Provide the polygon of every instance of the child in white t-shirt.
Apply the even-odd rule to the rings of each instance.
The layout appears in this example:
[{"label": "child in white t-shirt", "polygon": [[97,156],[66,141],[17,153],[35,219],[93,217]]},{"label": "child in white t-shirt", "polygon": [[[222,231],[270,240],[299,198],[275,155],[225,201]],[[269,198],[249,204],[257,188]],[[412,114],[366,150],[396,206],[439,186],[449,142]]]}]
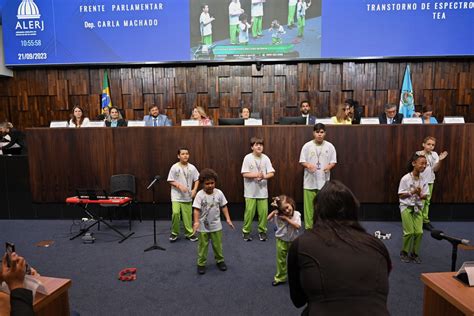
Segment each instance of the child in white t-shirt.
[{"label": "child in white t-shirt", "polygon": [[199,238],[193,234],[192,223],[192,200],[196,194],[199,184],[198,180],[199,176],[199,173],[195,166],[189,163],[189,150],[183,147],[178,149],[178,156],[179,162],[175,163],[170,169],[168,176],[167,181],[171,186],[172,216],[172,220],[171,233],[169,238],[170,242],[175,242],[178,238],[180,230],[180,221],[182,218],[185,234],[187,239],[194,242]]},{"label": "child in white t-shirt", "polygon": [[275,226],[276,248],[276,265],[277,269],[272,285],[275,286],[286,282],[288,276],[287,269],[287,257],[289,248],[291,244],[298,236],[299,230],[301,226],[301,214],[295,209],[296,205],[293,199],[285,195],[281,195],[272,199],[274,200],[271,205],[274,209],[268,216],[268,220],[273,219]]},{"label": "child in white t-shirt", "polygon": [[256,210],[258,215],[258,228],[259,238],[262,242],[266,240],[268,207],[268,191],[267,184],[268,180],[274,176],[275,172],[269,157],[263,153],[264,139],[257,137],[252,137],[250,141],[252,152],[245,156],[242,164],[241,173],[244,179],[244,191],[245,203],[244,224],[242,230],[244,241],[252,241],[251,233],[252,223]]},{"label": "child in white t-shirt", "polygon": [[193,233],[200,232],[198,248],[197,270],[199,274],[205,274],[209,242],[211,240],[215,259],[219,270],[226,271],[227,267],[225,263],[222,248],[222,226],[220,218],[220,212],[222,211],[228,225],[234,229],[234,226],[230,218],[227,206],[227,201],[222,191],[215,188],[218,177],[216,172],[211,169],[203,169],[199,177],[199,181],[204,188],[197,193],[193,203],[194,213]]},{"label": "child in white t-shirt", "polygon": [[416,152],[419,155],[423,155],[427,160],[427,165],[425,169],[422,174],[422,177],[428,182],[429,192],[428,196],[424,201],[422,212],[423,220],[423,227],[428,230],[434,229],[430,222],[429,217],[429,208],[432,195],[435,178],[435,174],[439,169],[441,165],[441,161],[445,159],[448,155],[447,151],[443,151],[439,156],[434,150],[436,143],[436,138],[429,136],[424,139],[422,145],[424,150]]}]

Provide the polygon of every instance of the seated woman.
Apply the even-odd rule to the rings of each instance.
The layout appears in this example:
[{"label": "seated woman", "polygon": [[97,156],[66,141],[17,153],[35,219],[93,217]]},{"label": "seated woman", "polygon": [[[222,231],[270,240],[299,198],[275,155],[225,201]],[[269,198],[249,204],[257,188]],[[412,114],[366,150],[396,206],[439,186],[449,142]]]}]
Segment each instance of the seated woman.
[{"label": "seated woman", "polygon": [[323,187],[316,197],[314,203],[314,227],[297,238],[290,247],[288,257],[288,274],[291,299],[296,307],[306,306],[303,315],[389,315],[387,308],[387,299],[389,287],[388,278],[391,267],[391,260],[387,249],[380,240],[367,233],[358,221],[359,202],[348,188],[338,180],[329,180]]},{"label": "seated woman", "polygon": [[69,127],[76,128],[84,127],[88,126],[90,122],[88,118],[84,116],[84,113],[81,107],[77,106],[75,106],[72,111],[71,119],[70,119],[69,123]]},{"label": "seated woman", "polygon": [[433,116],[433,110],[431,106],[429,105],[425,105],[422,107],[422,111],[421,116],[423,124],[438,124],[438,123],[437,119]]},{"label": "seated woman", "polygon": [[0,149],[2,154],[9,155],[17,155],[26,154],[25,136],[24,133],[18,130],[14,129],[12,123],[8,122],[0,123]]},{"label": "seated woman", "polygon": [[247,107],[242,107],[240,113],[240,117],[244,119],[245,120],[250,118],[251,114],[251,112],[249,108]]},{"label": "seated woman", "polygon": [[191,119],[194,120],[198,120],[200,126],[211,126],[213,125],[212,121],[208,116],[205,111],[201,106],[197,106],[193,109],[190,120]]},{"label": "seated woman", "polygon": [[347,107],[348,104],[350,110],[349,111],[348,116],[351,120],[353,125],[354,124],[360,124],[361,119],[362,115],[362,109],[359,105],[358,101],[356,101],[352,99],[346,99],[344,102],[344,103]]},{"label": "seated woman", "polygon": [[332,122],[335,124],[352,124],[352,121],[350,117],[349,116],[350,106],[345,104],[339,104],[338,107],[336,116],[331,117]]},{"label": "seated woman", "polygon": [[110,111],[110,113],[109,117],[105,120],[105,123],[107,127],[123,127],[127,126],[127,124],[125,120],[123,118],[119,110],[115,107],[111,107],[109,113]]}]

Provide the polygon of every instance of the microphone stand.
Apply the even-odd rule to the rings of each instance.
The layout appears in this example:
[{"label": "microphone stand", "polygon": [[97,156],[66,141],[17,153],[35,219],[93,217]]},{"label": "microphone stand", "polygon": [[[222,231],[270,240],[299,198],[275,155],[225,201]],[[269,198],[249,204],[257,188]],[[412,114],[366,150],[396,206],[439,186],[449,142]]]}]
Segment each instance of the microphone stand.
[{"label": "microphone stand", "polygon": [[153,197],[153,231],[154,241],[153,245],[145,249],[144,252],[147,252],[153,250],[161,250],[165,251],[166,249],[162,247],[157,244],[156,233],[156,210],[155,189],[155,185],[154,185],[158,179],[155,176],[155,178],[151,184],[149,185],[147,189],[150,189],[151,186]]},{"label": "microphone stand", "polygon": [[459,243],[458,242],[450,241],[450,242],[452,245],[452,257],[451,268],[451,272],[455,272],[457,270],[455,270],[457,258],[457,254],[458,248]]}]

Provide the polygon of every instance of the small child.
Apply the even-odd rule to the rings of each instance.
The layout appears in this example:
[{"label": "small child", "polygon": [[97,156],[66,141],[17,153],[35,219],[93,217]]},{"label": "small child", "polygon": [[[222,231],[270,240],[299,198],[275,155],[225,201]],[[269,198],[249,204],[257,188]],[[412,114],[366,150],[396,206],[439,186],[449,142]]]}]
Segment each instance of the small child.
[{"label": "small child", "polygon": [[250,141],[252,152],[245,156],[242,164],[241,173],[244,179],[244,191],[245,203],[244,224],[242,230],[244,241],[252,241],[251,234],[252,222],[257,210],[259,222],[258,225],[259,238],[261,242],[267,239],[266,231],[267,233],[268,198],[267,180],[273,177],[275,172],[269,157],[263,153],[264,139],[257,137],[252,137]]},{"label": "small child", "polygon": [[213,40],[212,39],[212,23],[215,19],[216,18],[210,16],[209,11],[209,5],[205,4],[201,6],[202,12],[200,16],[200,24],[201,40],[201,44],[207,46],[205,47],[212,45]]},{"label": "small child", "polygon": [[167,182],[171,185],[172,219],[171,233],[169,238],[170,242],[175,242],[178,238],[180,227],[180,219],[182,218],[185,234],[187,239],[194,242],[199,240],[193,232],[192,223],[192,200],[196,194],[199,184],[199,173],[195,166],[188,162],[189,160],[189,149],[182,147],[178,149],[178,156],[179,162],[174,164],[169,171]]},{"label": "small child", "polygon": [[425,157],[427,161],[427,165],[426,168],[422,174],[422,177],[428,182],[429,192],[427,197],[424,202],[422,213],[423,219],[423,228],[424,228],[430,231],[435,228],[431,224],[428,216],[430,203],[432,195],[435,178],[435,173],[439,170],[441,165],[441,161],[447,157],[448,153],[447,151],[443,151],[439,156],[434,150],[436,143],[436,138],[429,136],[423,140],[423,150],[416,153]]},{"label": "small child", "polygon": [[305,17],[306,11],[311,5],[311,1],[307,2],[305,1],[307,0],[298,0],[297,7],[297,14],[296,12],[297,18],[298,34],[297,36],[302,38],[304,34],[305,21]]},{"label": "small child", "polygon": [[293,199],[285,195],[281,195],[274,198],[271,207],[275,208],[268,216],[268,220],[274,219],[275,226],[276,248],[276,262],[277,270],[272,283],[273,286],[277,286],[287,281],[287,261],[286,263],[289,248],[292,242],[297,238],[301,224],[301,214],[295,210],[296,207]]},{"label": "small child", "polygon": [[405,263],[412,261],[419,264],[421,261],[419,254],[423,232],[423,219],[421,211],[423,206],[423,202],[429,193],[428,184],[422,176],[422,174],[426,167],[427,161],[425,157],[415,154],[411,161],[409,173],[403,176],[400,182],[398,191],[403,231],[403,243],[400,255],[401,261]]},{"label": "small child", "polygon": [[314,207],[313,203],[318,191],[323,187],[326,182],[330,180],[330,171],[335,167],[337,160],[336,150],[332,143],[325,140],[326,133],[325,129],[325,125],[321,123],[314,124],[313,133],[314,139],[306,143],[302,148],[299,161],[304,168],[303,196],[304,204],[304,218],[305,228],[308,230],[313,228]]},{"label": "small child", "polygon": [[272,32],[272,44],[275,45],[282,44],[282,35],[286,33],[282,25],[281,26],[277,20],[273,20],[270,27],[269,31]]},{"label": "small child", "polygon": [[227,267],[224,261],[222,246],[222,226],[220,218],[220,210],[224,214],[227,223],[233,230],[234,226],[230,218],[227,206],[227,201],[222,191],[215,188],[218,177],[216,172],[211,169],[203,169],[199,177],[199,182],[204,187],[196,195],[193,205],[194,211],[194,216],[193,233],[200,232],[198,248],[197,270],[199,274],[205,274],[206,270],[206,264],[208,251],[209,239],[212,241],[212,246],[217,266],[221,271],[226,271]]},{"label": "small child", "polygon": [[249,31],[251,27],[251,24],[248,23],[248,19],[246,14],[245,13],[240,16],[239,30],[240,28],[239,37],[239,43],[242,45],[247,45],[249,41]]}]

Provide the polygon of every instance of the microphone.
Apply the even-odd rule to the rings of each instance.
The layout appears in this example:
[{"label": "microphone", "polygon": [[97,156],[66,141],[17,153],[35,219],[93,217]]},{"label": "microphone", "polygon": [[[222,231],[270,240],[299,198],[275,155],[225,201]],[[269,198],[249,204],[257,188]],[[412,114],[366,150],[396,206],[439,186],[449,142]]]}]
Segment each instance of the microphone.
[{"label": "microphone", "polygon": [[162,178],[158,175],[156,175],[153,179],[151,183],[150,183],[146,189],[149,190],[157,181],[161,179]]},{"label": "microphone", "polygon": [[470,241],[466,239],[462,239],[454,237],[449,236],[444,234],[445,233],[439,230],[432,230],[431,233],[431,235],[434,239],[441,240],[445,239],[453,244],[461,244],[468,245]]}]

